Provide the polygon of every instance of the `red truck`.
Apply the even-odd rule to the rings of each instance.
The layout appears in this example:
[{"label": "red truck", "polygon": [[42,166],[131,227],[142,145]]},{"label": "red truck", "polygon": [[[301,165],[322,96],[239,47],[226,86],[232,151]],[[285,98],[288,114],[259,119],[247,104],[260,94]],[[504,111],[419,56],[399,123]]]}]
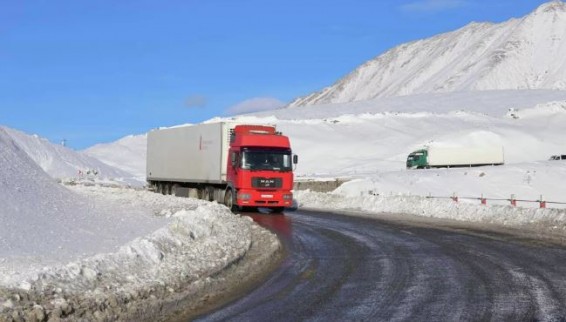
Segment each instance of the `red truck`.
[{"label": "red truck", "polygon": [[166,194],[185,195],[211,201],[215,200],[224,204],[231,209],[254,209],[258,207],[268,208],[275,212],[280,212],[293,204],[293,165],[297,163],[297,156],[292,154],[289,138],[276,131],[275,126],[238,124],[230,122],[220,122],[153,130],[148,133],[147,146],[147,163],[146,174],[148,185],[157,191]]}]

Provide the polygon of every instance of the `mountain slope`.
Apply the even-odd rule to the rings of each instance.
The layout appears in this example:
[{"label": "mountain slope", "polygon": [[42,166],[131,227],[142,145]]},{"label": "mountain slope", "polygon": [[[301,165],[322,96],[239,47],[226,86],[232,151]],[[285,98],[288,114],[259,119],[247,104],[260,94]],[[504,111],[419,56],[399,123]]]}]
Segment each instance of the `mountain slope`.
[{"label": "mountain slope", "polygon": [[566,90],[566,63],[562,57],[566,57],[566,4],[561,1],[553,1],[542,5],[530,14],[520,19],[513,19],[500,24],[484,23],[472,23],[456,31],[439,35],[431,38],[401,45],[388,51],[372,60],[367,62],[333,85],[318,92],[297,99],[288,106],[299,106],[360,101],[374,98],[427,93],[484,90],[519,89],[553,89]]}]

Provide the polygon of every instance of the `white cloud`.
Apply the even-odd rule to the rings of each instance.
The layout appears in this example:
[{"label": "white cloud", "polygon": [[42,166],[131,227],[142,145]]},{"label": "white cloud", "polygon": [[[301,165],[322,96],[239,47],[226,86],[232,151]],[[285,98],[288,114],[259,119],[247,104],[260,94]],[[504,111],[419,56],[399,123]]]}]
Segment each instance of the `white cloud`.
[{"label": "white cloud", "polygon": [[420,12],[435,12],[457,8],[465,6],[469,4],[469,1],[465,0],[421,0],[406,4],[401,6],[401,9],[405,11]]},{"label": "white cloud", "polygon": [[241,102],[227,109],[225,112],[226,115],[234,115],[250,113],[277,109],[282,107],[287,104],[275,98],[267,97],[258,97],[256,98],[252,98]]}]

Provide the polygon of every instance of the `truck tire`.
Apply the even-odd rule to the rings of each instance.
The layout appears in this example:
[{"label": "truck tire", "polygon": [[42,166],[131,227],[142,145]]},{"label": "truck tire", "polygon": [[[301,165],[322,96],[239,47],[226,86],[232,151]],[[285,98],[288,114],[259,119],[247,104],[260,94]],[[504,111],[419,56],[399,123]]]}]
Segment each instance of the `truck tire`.
[{"label": "truck tire", "polygon": [[227,189],[224,196],[224,204],[232,211],[236,210],[236,208],[234,205],[234,195],[232,189]]}]

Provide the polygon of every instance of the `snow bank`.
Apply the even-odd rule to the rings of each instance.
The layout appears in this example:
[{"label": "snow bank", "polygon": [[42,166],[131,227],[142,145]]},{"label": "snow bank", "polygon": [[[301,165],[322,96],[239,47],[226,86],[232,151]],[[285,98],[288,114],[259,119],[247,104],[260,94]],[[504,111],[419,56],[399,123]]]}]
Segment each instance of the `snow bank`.
[{"label": "snow bank", "polygon": [[457,203],[449,199],[433,199],[422,196],[400,195],[383,196],[379,195],[371,195],[358,191],[357,195],[336,192],[330,193],[320,193],[307,190],[305,191],[296,191],[295,196],[299,207],[319,209],[352,211],[360,216],[379,217],[381,213],[398,214],[402,219],[403,214],[433,218],[446,219],[483,224],[487,227],[495,225],[500,225],[517,228],[525,228],[538,231],[542,234],[551,231],[566,233],[566,209],[548,209],[515,207],[498,205],[484,206],[461,201]]},{"label": "snow bank", "polygon": [[[120,246],[113,252],[101,253],[66,263],[40,267],[33,265],[36,269],[22,274],[16,272],[3,276],[0,292],[0,318],[15,314],[21,317],[40,316],[94,319],[102,318],[121,319],[128,316],[138,315],[147,301],[153,302],[194,292],[206,284],[207,278],[217,274],[242,258],[251,248],[253,231],[260,229],[250,218],[233,215],[225,206],[193,199],[165,196],[145,191],[138,191],[131,189],[75,186],[74,192],[96,204],[115,205],[120,202],[127,208],[116,208],[112,219],[104,227],[108,228],[120,221],[124,209],[135,209],[139,205],[154,216],[167,220],[167,224],[144,236],[136,238]],[[270,233],[268,245],[270,252],[276,251],[279,247],[276,237]],[[148,220],[140,215],[139,221]],[[6,262],[0,266],[6,269]]]}]

